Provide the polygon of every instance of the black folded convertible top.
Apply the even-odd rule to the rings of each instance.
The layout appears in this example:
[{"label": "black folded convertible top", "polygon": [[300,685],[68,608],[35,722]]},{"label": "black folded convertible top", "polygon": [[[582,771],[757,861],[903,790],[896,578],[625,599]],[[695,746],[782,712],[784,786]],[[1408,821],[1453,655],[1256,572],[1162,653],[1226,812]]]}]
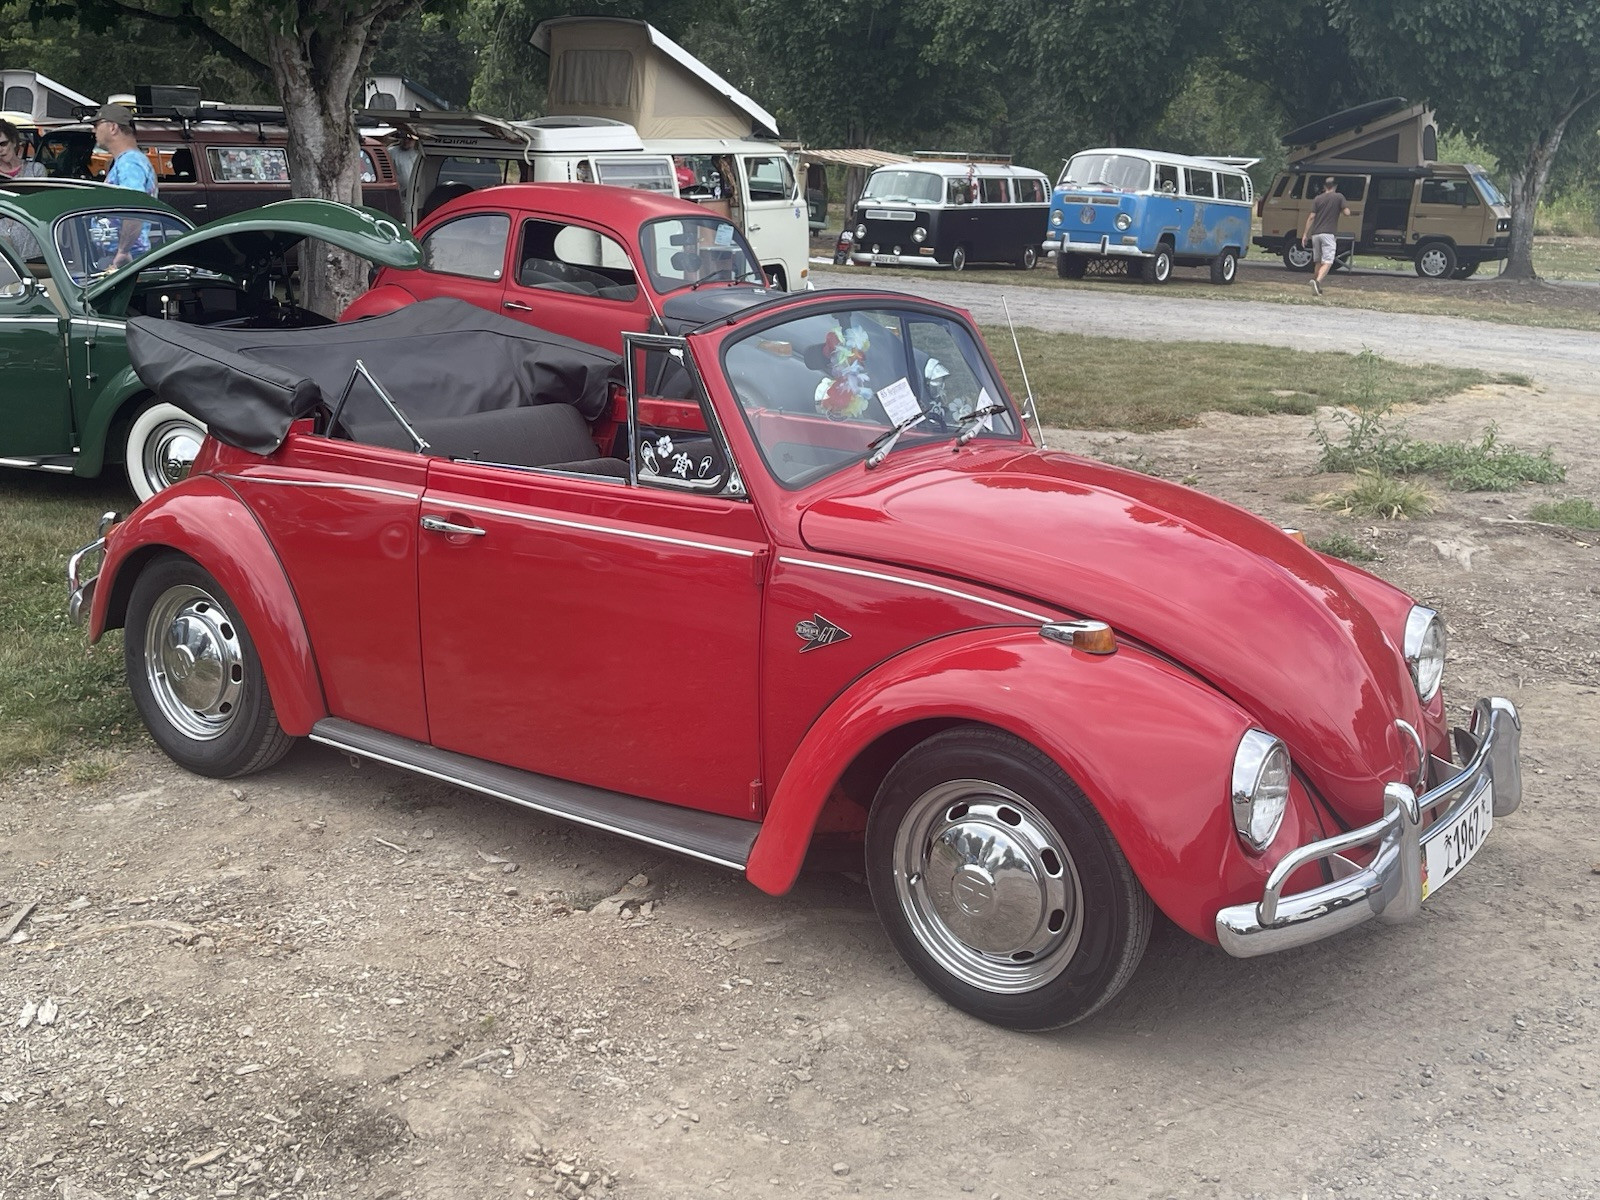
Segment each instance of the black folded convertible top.
[{"label": "black folded convertible top", "polygon": [[[410,419],[422,420],[538,404],[570,404],[591,422],[606,409],[611,382],[621,380],[621,359],[614,353],[532,327],[455,299],[435,299],[406,306],[389,315],[348,323],[296,330],[243,330],[198,327],[156,318],[136,317],[128,321],[127,346],[134,370],[156,396],[204,422],[213,436],[230,445],[264,455],[277,450],[293,421],[312,414],[320,403],[332,408],[339,401],[358,357]],[[355,423],[392,419],[367,383],[358,380],[341,415]]]}]

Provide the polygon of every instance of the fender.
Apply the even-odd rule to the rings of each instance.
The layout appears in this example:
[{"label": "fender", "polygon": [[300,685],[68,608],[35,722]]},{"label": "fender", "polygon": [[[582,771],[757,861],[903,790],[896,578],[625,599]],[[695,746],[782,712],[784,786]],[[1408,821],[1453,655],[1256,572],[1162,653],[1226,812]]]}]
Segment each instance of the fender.
[{"label": "fender", "polygon": [[819,813],[846,768],[878,738],[914,721],[951,718],[999,727],[1043,750],[1085,791],[1156,905],[1190,934],[1215,943],[1214,915],[1221,906],[1259,899],[1267,874],[1286,851],[1323,835],[1307,796],[1297,784],[1278,836],[1262,855],[1246,854],[1234,829],[1228,797],[1234,755],[1243,732],[1254,724],[1249,715],[1221,694],[1170,663],[1125,644],[1112,655],[1091,655],[1045,639],[1034,628],[967,631],[918,646],[881,665],[844,691],[813,724],[784,772],[747,864],[747,878],[764,891],[778,895],[793,885]]},{"label": "fender", "polygon": [[238,609],[260,657],[269,692],[280,725],[290,736],[303,736],[328,712],[315,659],[294,593],[276,555],[252,513],[235,492],[212,476],[193,476],[147,501],[108,535],[106,555],[92,601],[89,622],[89,640],[96,643],[106,629],[123,626],[128,597],[141,562],[160,549],[173,549],[190,557],[214,577]]},{"label": "fender", "polygon": [[125,365],[94,396],[82,418],[80,426],[80,449],[74,464],[74,474],[81,476],[97,476],[105,465],[108,434],[118,415],[133,397],[148,390],[130,365]]},{"label": "fender", "polygon": [[341,323],[365,318],[386,315],[414,302],[418,299],[407,290],[397,284],[382,284],[364,293],[350,304],[338,318]]}]

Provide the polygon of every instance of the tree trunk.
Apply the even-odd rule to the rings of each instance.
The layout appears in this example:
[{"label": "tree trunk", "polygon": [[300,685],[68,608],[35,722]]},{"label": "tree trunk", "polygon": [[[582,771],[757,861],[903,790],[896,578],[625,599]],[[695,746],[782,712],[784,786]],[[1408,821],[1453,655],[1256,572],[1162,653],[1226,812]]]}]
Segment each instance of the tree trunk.
[{"label": "tree trunk", "polygon": [[[358,102],[370,55],[373,21],[355,21],[330,31],[268,31],[268,60],[284,109],[288,131],[287,154],[292,196],[331,199],[358,206],[362,200],[359,133],[352,111]],[[366,287],[366,267],[362,258],[320,242],[307,242],[300,247],[301,306],[334,318]]]},{"label": "tree trunk", "polygon": [[1509,256],[1500,278],[1524,281],[1538,279],[1532,263],[1532,254],[1535,218],[1537,206],[1548,178],[1553,159],[1561,143],[1566,125],[1572,115],[1570,111],[1554,123],[1550,130],[1542,131],[1529,150],[1520,168],[1511,174],[1508,180],[1511,220]]}]

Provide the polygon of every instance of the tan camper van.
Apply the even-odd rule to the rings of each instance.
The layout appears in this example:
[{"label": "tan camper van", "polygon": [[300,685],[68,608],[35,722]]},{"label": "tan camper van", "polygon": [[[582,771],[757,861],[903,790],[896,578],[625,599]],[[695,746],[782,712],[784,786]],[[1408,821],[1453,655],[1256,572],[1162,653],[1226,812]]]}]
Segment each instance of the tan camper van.
[{"label": "tan camper van", "polygon": [[1510,210],[1503,196],[1481,166],[1437,162],[1437,128],[1432,110],[1395,97],[1348,109],[1290,132],[1281,141],[1298,152],[1257,201],[1261,232],[1254,243],[1282,257],[1289,270],[1310,271],[1311,249],[1300,241],[1312,203],[1326,177],[1334,177],[1352,215],[1341,218],[1336,240],[1341,261],[1356,253],[1412,262],[1419,277],[1466,279],[1483,263],[1503,260],[1509,253]]}]

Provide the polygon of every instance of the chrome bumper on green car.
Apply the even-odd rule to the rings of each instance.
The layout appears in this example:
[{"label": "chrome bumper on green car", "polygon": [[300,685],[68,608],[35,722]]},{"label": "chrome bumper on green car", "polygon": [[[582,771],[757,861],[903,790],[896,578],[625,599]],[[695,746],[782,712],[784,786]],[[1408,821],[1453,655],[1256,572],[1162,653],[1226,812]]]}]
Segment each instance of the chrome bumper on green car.
[{"label": "chrome bumper on green car", "polygon": [[[1520,804],[1522,792],[1519,759],[1521,721],[1511,700],[1488,696],[1475,703],[1469,730],[1455,730],[1457,753],[1467,765],[1418,798],[1405,784],[1391,783],[1385,789],[1385,816],[1367,825],[1299,848],[1286,855],[1270,873],[1262,900],[1221,909],[1215,921],[1219,943],[1231,956],[1253,957],[1314,942],[1376,917],[1395,924],[1415,918],[1425,897],[1455,874],[1477,850],[1493,819],[1512,813]],[[1323,886],[1286,896],[1282,892],[1289,878],[1307,864],[1325,860],[1336,878]],[[1345,857],[1344,851],[1376,843],[1376,852],[1364,867]],[[1433,758],[1434,778],[1456,770],[1455,765]],[[1448,864],[1430,886],[1429,862]],[[1478,817],[1492,812],[1492,818],[1480,829]],[[1437,811],[1434,819],[1423,829],[1424,815]]]},{"label": "chrome bumper on green car", "polygon": [[[69,619],[75,624],[82,624],[86,618],[91,604],[98,575],[98,568],[95,574],[83,577],[85,560],[93,556],[102,556],[105,546],[105,535],[110,528],[122,519],[118,513],[112,511],[104,514],[100,518],[97,536],[94,541],[80,548],[69,557],[67,566],[68,604]],[[97,557],[96,568],[100,564]]]}]

